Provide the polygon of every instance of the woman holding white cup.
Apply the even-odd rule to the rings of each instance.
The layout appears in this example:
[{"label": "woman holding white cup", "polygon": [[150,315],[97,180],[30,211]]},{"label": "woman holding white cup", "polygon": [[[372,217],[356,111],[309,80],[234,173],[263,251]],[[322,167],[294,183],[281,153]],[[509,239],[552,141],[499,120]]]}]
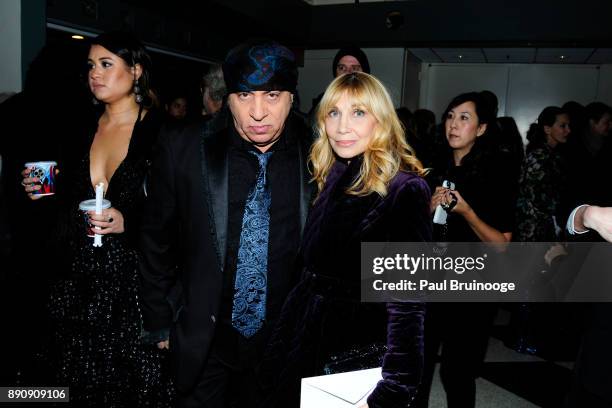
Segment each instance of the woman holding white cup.
[{"label": "woman holding white cup", "polygon": [[[119,32],[102,34],[92,41],[88,57],[88,83],[95,103],[101,110],[83,131],[82,149],[75,148],[76,155],[63,162],[59,191],[55,196],[61,208],[59,241],[66,249],[69,271],[65,277],[52,286],[49,304],[52,330],[51,359],[56,360],[56,383],[70,386],[70,400],[77,406],[139,406],[166,407],[171,405],[172,389],[163,369],[164,356],[153,346],[141,342],[142,326],[138,301],[138,284],[136,242],[137,227],[145,194],[143,187],[151,153],[161,123],[157,114],[148,109],[151,60],[142,45],[130,35]],[[31,177],[31,166],[22,171],[24,190],[33,201],[39,198],[40,182],[39,177]],[[103,235],[102,246],[96,245],[92,235]],[[86,204],[95,197],[102,201],[100,206]]]}]

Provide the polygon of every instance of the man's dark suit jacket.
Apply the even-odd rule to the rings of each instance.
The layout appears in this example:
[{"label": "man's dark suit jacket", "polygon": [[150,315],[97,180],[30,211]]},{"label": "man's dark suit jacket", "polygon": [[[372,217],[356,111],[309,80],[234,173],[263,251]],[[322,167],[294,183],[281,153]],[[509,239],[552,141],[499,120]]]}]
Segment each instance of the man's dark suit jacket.
[{"label": "man's dark suit jacket", "polygon": [[[185,128],[162,132],[148,182],[148,196],[142,223],[140,239],[141,301],[145,330],[151,333],[163,333],[170,329],[170,348],[174,358],[178,391],[185,392],[192,388],[201,373],[210,350],[220,307],[227,243],[228,207],[228,166],[229,126],[234,126],[229,111],[224,111],[212,120]],[[290,112],[285,124],[287,131],[298,133],[300,170],[300,232],[303,228],[312,194],[306,162],[310,146],[311,138],[307,128],[300,118]]]}]

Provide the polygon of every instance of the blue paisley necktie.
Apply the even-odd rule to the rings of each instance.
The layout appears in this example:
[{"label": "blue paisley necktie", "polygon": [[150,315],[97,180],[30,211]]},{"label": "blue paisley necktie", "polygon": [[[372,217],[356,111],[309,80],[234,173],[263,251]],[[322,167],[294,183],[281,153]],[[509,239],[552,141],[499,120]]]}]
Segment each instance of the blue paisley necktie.
[{"label": "blue paisley necktie", "polygon": [[268,250],[270,219],[269,211],[271,200],[270,190],[266,188],[266,167],[272,152],[260,153],[250,151],[257,156],[259,163],[259,169],[255,186],[248,195],[245,207],[239,244],[232,314],[232,326],[248,339],[252,336],[262,327],[265,317],[266,305]]}]

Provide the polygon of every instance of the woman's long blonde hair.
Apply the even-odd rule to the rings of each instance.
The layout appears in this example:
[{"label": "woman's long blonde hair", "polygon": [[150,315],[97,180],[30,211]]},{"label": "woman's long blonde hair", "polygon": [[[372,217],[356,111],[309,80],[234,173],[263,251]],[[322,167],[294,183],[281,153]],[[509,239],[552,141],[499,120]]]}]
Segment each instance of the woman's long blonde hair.
[{"label": "woman's long blonde hair", "polygon": [[352,185],[347,188],[346,193],[361,196],[375,192],[382,196],[386,196],[388,186],[391,180],[400,170],[414,173],[421,176],[425,174],[422,164],[416,157],[413,150],[406,142],[404,129],[399,120],[388,92],[382,83],[372,75],[360,72],[353,72],[336,78],[325,91],[316,114],[315,130],[318,136],[311,149],[309,160],[314,180],[317,184],[320,193],[336,158],[330,144],[325,128],[325,120],[328,114],[345,93],[351,98],[353,104],[373,115],[377,122],[371,139],[365,151],[359,175]]}]

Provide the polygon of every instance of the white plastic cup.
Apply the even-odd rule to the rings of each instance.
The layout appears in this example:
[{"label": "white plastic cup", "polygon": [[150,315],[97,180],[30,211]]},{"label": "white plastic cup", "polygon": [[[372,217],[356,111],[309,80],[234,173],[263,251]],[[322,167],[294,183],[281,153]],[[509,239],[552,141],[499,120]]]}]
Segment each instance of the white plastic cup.
[{"label": "white plastic cup", "polygon": [[[79,209],[83,214],[85,218],[86,232],[87,236],[94,238],[95,232],[92,225],[91,225],[88,213],[89,210],[95,211],[96,207],[96,200],[94,199],[83,200],[79,205]],[[102,209],[107,209],[111,207],[111,202],[105,198],[102,202]]]}]

